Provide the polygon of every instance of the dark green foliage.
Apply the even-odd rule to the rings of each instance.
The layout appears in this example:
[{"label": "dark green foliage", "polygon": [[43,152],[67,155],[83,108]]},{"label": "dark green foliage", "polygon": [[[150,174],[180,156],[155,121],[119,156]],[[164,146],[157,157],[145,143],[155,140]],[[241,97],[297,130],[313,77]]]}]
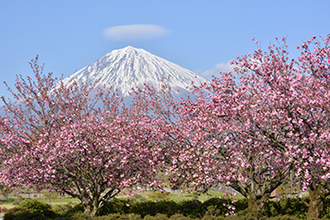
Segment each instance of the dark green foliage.
[{"label": "dark green foliage", "polygon": [[251,208],[248,208],[242,211],[240,211],[234,216],[229,216],[224,219],[226,220],[265,220],[268,218],[264,215],[263,211],[250,209]]},{"label": "dark green foliage", "polygon": [[47,220],[47,218],[40,213],[38,212],[33,213],[26,209],[24,208],[17,207],[10,209],[6,212],[4,216],[4,220]]},{"label": "dark green foliage", "polygon": [[86,214],[81,212],[76,212],[78,213],[75,213],[71,216],[67,219],[74,220],[92,220],[93,218]]},{"label": "dark green foliage", "polygon": [[130,213],[132,214],[123,214],[118,213],[114,214],[111,214],[106,216],[102,216],[94,217],[93,220],[142,220],[141,216],[134,214]]},{"label": "dark green foliage", "polygon": [[242,211],[248,208],[248,202],[246,198],[242,199],[241,199],[234,203],[232,204],[235,206],[236,210],[236,212]]},{"label": "dark green foliage", "polygon": [[207,200],[203,203],[203,212],[204,210],[203,216],[209,209],[209,207],[214,207],[217,211],[217,215],[220,216],[224,216],[225,214],[230,212],[230,211],[227,207],[227,205],[233,205],[231,201],[232,200],[228,200],[217,198],[211,198]]},{"label": "dark green foliage", "polygon": [[19,207],[27,210],[32,213],[38,213],[42,215],[43,216],[50,218],[54,218],[56,217],[56,213],[52,210],[52,207],[48,204],[42,203],[36,200],[25,200],[19,204]]},{"label": "dark green foliage", "polygon": [[[118,213],[125,214],[132,213],[140,215],[143,217],[147,215],[155,216],[158,213],[162,214],[166,214],[168,216],[174,215],[178,212],[180,205],[173,201],[168,201],[162,200],[157,202],[151,201],[147,201],[132,203],[130,200],[126,199],[115,199],[111,202],[107,202],[97,213],[98,216],[109,215],[109,214]],[[188,211],[193,211],[195,207],[196,209],[196,204],[194,203],[193,207]]]},{"label": "dark green foliage", "polygon": [[132,200],[128,199],[118,199],[114,198],[113,200],[105,202],[103,206],[99,209],[96,215],[99,216],[103,216],[111,214],[117,214],[115,213],[125,214],[132,213],[132,209],[131,211],[133,204],[134,204]]},{"label": "dark green foliage", "polygon": [[99,216],[103,216],[107,215],[111,213],[114,213],[114,202],[110,201],[106,201],[108,202],[105,202],[103,206],[97,211],[96,215]]},{"label": "dark green foliage", "polygon": [[167,201],[163,200],[155,203],[155,209],[157,210],[156,215],[157,213],[166,214],[167,216],[171,216],[177,213],[178,211],[178,206],[176,202],[172,201]]},{"label": "dark green foliage", "polygon": [[62,212],[62,216],[66,216],[65,217],[74,215],[76,213],[82,213],[84,212],[84,208],[83,204],[76,204],[76,205],[70,208],[66,211],[63,214]]},{"label": "dark green foliage", "polygon": [[330,219],[330,198],[328,197],[327,197],[324,202],[324,214],[323,218],[328,219]]},{"label": "dark green foliage", "polygon": [[162,214],[166,214],[168,216],[174,215],[178,210],[178,206],[176,202],[172,201],[167,201],[163,200],[157,202],[149,201],[139,202],[132,205],[131,209],[132,213],[138,214],[142,216],[143,217],[147,215],[155,216],[158,213]]},{"label": "dark green foliage", "polygon": [[143,218],[143,220],[166,220],[170,219],[166,216],[168,215],[157,213],[159,214],[157,214],[154,216],[148,215]]},{"label": "dark green foliage", "polygon": [[205,215],[202,219],[203,220],[227,220],[231,217],[217,216]]},{"label": "dark green foliage", "polygon": [[212,206],[207,207],[207,212],[206,210],[205,216],[210,216],[214,217],[219,216],[220,212],[220,210],[219,208],[218,210],[216,205],[212,205]]},{"label": "dark green foliage", "polygon": [[268,218],[270,220],[298,220],[300,219],[294,216],[286,215],[281,215],[279,216]]},{"label": "dark green foliage", "polygon": [[112,200],[113,209],[111,213],[117,213],[126,214],[131,213],[131,207],[133,203],[132,202],[130,199],[116,199],[116,198]]},{"label": "dark green foliage", "polygon": [[202,202],[201,202],[198,200],[188,200],[184,201],[178,202],[178,212],[183,215],[186,216],[193,218],[199,218],[203,216],[204,214],[203,208],[202,206]]},{"label": "dark green foliage", "polygon": [[172,215],[169,219],[170,220],[191,220],[191,218],[184,216],[180,214],[174,214],[176,215]]},{"label": "dark green foliage", "polygon": [[[110,220],[114,219],[153,220],[184,220],[193,219],[212,220],[257,219],[288,220],[305,219],[307,214],[309,198],[297,199],[284,199],[278,202],[269,201],[265,204],[264,209],[260,211],[248,209],[247,200],[243,199],[233,203],[229,200],[216,198],[212,198],[202,203],[197,200],[190,200],[178,202],[161,200],[163,201],[134,201],[127,199],[115,199],[106,203],[99,211],[96,217],[92,218],[82,212],[85,210],[82,204],[78,204],[72,207],[72,205],[54,206],[52,210],[50,205],[39,202],[35,200],[26,200],[17,207],[7,211],[4,217],[5,220],[28,220],[32,219],[39,220]],[[330,219],[330,199],[326,199],[324,204],[325,210],[323,218]],[[230,210],[226,207],[229,205],[234,205],[236,209],[235,216],[225,216]]]},{"label": "dark green foliage", "polygon": [[306,217],[308,210],[308,208],[309,198],[301,198],[303,199],[295,198],[287,198],[289,199],[285,199],[278,201],[280,202],[269,201],[265,204],[264,208],[265,214],[266,216],[271,217],[286,215],[294,216],[300,219],[302,219]]},{"label": "dark green foliage", "polygon": [[158,214],[154,216],[150,216],[150,215],[144,217],[143,220],[192,220],[192,219],[183,215],[179,214],[175,214],[170,217],[168,217],[168,216],[164,214],[159,214],[158,212]]},{"label": "dark green foliage", "polygon": [[75,214],[68,219],[73,220],[142,220],[141,216],[132,213],[128,214],[123,214],[117,213],[111,214],[104,216],[99,216],[91,218],[91,217],[83,213],[77,213]]},{"label": "dark green foliage", "polygon": [[143,201],[145,202],[141,202],[135,203],[133,207],[132,208],[132,212],[141,215],[143,217],[145,217],[147,215],[155,216],[158,213],[164,213],[159,211],[156,207],[156,202],[152,201]]}]

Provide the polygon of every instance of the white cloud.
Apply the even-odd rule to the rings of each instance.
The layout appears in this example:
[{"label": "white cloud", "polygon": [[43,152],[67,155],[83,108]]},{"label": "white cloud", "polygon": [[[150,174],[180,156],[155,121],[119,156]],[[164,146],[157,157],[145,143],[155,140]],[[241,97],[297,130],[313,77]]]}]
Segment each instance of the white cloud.
[{"label": "white cloud", "polygon": [[204,77],[211,77],[212,75],[217,76],[219,76],[219,73],[222,72],[231,72],[229,71],[233,72],[234,70],[234,66],[230,64],[230,62],[226,63],[220,63],[216,65],[213,69],[209,70],[207,70],[201,73]]},{"label": "white cloud", "polygon": [[158,25],[148,24],[135,24],[133,25],[126,25],[109,27],[103,31],[105,37],[111,40],[118,41],[135,41],[148,40],[158,38],[163,36],[171,32],[167,29]]}]

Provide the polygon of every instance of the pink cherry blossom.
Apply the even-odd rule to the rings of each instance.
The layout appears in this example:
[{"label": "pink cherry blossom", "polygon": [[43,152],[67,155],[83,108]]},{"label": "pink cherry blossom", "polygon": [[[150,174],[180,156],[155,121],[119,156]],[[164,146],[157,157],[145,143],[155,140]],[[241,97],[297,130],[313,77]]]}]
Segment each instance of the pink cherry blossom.
[{"label": "pink cherry blossom", "polygon": [[25,79],[19,75],[15,85],[17,92],[12,92],[17,102],[10,102],[3,98],[8,115],[0,119],[0,142],[4,147],[0,149],[0,156],[2,164],[1,175],[1,181],[11,187],[28,186],[36,186],[40,189],[45,188],[67,194],[80,200],[84,206],[86,213],[93,216],[106,201],[120,193],[123,189],[137,186],[146,187],[158,187],[160,181],[156,177],[157,169],[164,166],[162,149],[154,144],[161,138],[152,130],[152,124],[157,121],[146,115],[141,115],[139,110],[140,106],[136,103],[129,108],[122,107],[122,102],[117,94],[100,90],[96,91],[93,85],[78,85],[74,83],[69,86],[64,85],[62,81],[56,84],[56,79],[52,79],[52,74],[44,75],[42,71],[43,67],[38,66],[37,58],[30,63],[36,78]]}]

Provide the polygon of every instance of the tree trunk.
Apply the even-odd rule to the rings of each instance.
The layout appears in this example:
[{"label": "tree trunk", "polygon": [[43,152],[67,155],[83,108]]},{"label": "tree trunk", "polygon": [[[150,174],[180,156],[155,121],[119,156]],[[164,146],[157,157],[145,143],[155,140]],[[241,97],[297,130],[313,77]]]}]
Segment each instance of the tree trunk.
[{"label": "tree trunk", "polygon": [[94,217],[96,214],[99,208],[98,207],[91,204],[88,204],[84,206],[84,213],[88,215],[89,216]]},{"label": "tree trunk", "polygon": [[326,190],[322,184],[316,184],[313,180],[309,187],[309,197],[310,199],[308,212],[307,217],[307,219],[320,218],[320,217],[324,210],[324,202],[326,195]]},{"label": "tree trunk", "polygon": [[248,204],[248,208],[255,210],[261,210],[267,201],[270,195],[269,193],[266,193],[261,196],[249,195],[247,196]]},{"label": "tree trunk", "polygon": [[99,203],[98,199],[94,199],[94,201],[89,201],[88,199],[84,199],[83,203],[84,207],[84,213],[88,215],[89,216],[94,217],[96,214],[98,210],[101,206]]},{"label": "tree trunk", "polygon": [[[109,200],[109,199],[114,197],[120,193],[121,191],[120,189],[114,188],[107,190],[107,191],[101,188],[102,189],[95,190],[93,194],[88,194],[84,189],[83,187],[79,187],[80,183],[76,183],[77,187],[77,192],[78,190],[79,194],[69,190],[63,189],[62,190],[69,195],[80,200],[84,207],[84,213],[90,217],[94,217],[99,209],[105,204],[105,201]],[[101,194],[105,194],[102,196],[101,198]]]}]

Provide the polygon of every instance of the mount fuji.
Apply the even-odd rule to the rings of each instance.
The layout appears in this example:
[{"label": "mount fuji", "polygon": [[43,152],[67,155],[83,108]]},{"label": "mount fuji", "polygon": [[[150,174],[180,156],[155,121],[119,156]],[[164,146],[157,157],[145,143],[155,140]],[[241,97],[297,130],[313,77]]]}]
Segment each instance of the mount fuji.
[{"label": "mount fuji", "polygon": [[[191,71],[148,52],[142,49],[139,49],[129,46],[122,49],[114,50],[87,66],[68,77],[63,79],[63,83],[69,85],[75,81],[79,84],[86,83],[95,83],[95,87],[102,87],[111,88],[118,91],[116,92],[124,97],[125,103],[130,103],[132,97],[130,94],[133,88],[142,87],[145,83],[159,91],[161,89],[163,78],[171,88],[172,94],[176,101],[183,97],[187,97],[187,94],[191,93],[192,82],[197,86],[207,81],[207,80]],[[0,105],[0,116],[5,115],[4,109]]]},{"label": "mount fuji", "polygon": [[180,66],[150,53],[144,50],[129,46],[122,49],[114,50],[87,66],[68,77],[63,80],[64,83],[71,83],[74,79],[78,84],[83,83],[96,83],[95,87],[102,86],[111,87],[124,97],[129,95],[133,88],[139,87],[146,83],[159,91],[162,83],[162,79],[169,79],[168,84],[172,89],[176,96],[190,92],[189,88],[193,81],[196,86],[208,81],[204,78],[197,75],[193,72]]}]

